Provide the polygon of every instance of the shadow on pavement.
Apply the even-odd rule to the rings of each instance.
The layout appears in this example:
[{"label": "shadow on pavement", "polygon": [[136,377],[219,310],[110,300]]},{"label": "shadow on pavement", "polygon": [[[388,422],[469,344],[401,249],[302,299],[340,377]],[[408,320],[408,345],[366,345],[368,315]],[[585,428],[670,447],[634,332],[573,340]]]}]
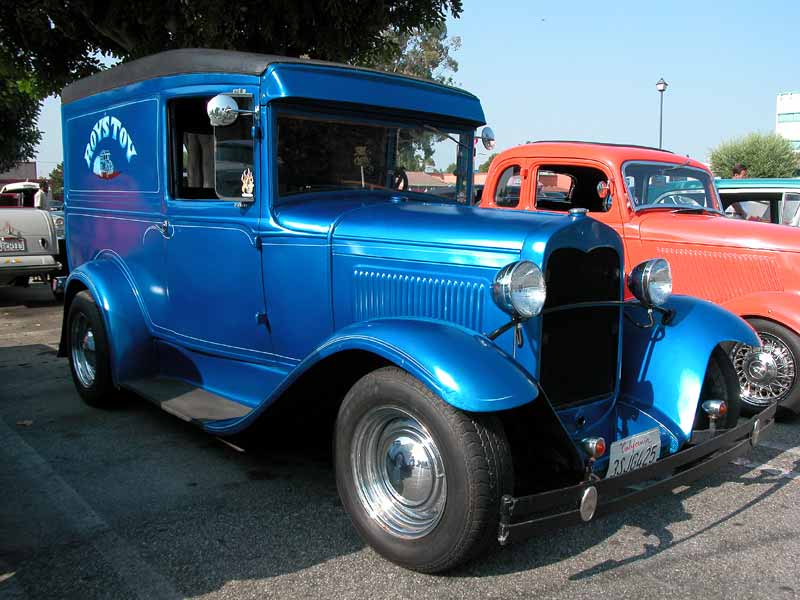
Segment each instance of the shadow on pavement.
[{"label": "shadow on pavement", "polygon": [[62,303],[55,299],[47,283],[34,283],[27,287],[15,286],[6,286],[0,287],[0,307],[8,307],[21,305],[31,308],[57,306]]},{"label": "shadow on pavement", "polygon": [[[33,426],[15,429],[16,435],[43,457],[67,487],[76,490],[112,533],[127,543],[149,566],[190,597],[219,590],[232,581],[266,579],[299,572],[364,549],[338,499],[326,430],[312,428],[313,417],[296,411],[292,418],[277,418],[236,442],[245,445],[245,454],[128,393],[116,410],[98,410],[84,406],[73,389],[66,360],[50,360],[53,350],[41,344],[0,349],[0,417],[13,429],[21,409],[35,416]],[[697,485],[579,527],[566,529],[494,552],[448,575],[458,577],[496,576],[530,570],[567,560],[597,545],[623,542],[608,539],[628,524],[657,539],[638,555],[622,560],[608,560],[568,576],[573,581],[585,580],[649,558],[690,541],[731,520],[793,481],[761,470],[748,476],[730,477],[728,472],[699,481]],[[97,530],[83,530],[36,489],[37,481],[25,479],[25,465],[0,464],[0,480],[8,481],[9,473],[21,472],[16,494],[0,496],[0,530],[7,532],[0,544],[0,554],[32,597],[52,595],[54,578],[71,578],[70,557],[86,562],[96,552]],[[754,499],[687,536],[675,539],[668,526],[694,518],[684,505],[689,497],[731,480],[741,485],[771,485]],[[29,356],[49,359],[24,371],[14,362]],[[51,528],[48,537],[36,538],[37,528]],[[97,556],[97,570],[109,569],[102,556]],[[21,500],[30,502],[30,510],[10,505]],[[30,390],[21,395],[5,393],[23,387]],[[8,523],[13,514],[26,516],[18,522]]]}]

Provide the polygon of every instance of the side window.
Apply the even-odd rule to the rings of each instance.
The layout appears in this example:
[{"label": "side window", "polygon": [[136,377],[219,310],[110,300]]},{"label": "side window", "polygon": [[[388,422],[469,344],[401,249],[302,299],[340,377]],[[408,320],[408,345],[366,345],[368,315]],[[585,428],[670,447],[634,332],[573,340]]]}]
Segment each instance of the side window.
[{"label": "side window", "polygon": [[555,211],[567,211],[572,208],[585,208],[592,212],[606,212],[610,206],[611,197],[601,198],[598,188],[599,184],[608,182],[608,178],[602,170],[591,167],[575,165],[541,165],[537,171],[535,194],[535,205],[537,209]]},{"label": "side window", "polygon": [[498,181],[494,196],[494,202],[496,206],[505,207],[514,207],[518,206],[520,198],[521,182],[521,170],[519,165],[514,165],[506,168],[501,174]]},{"label": "side window", "polygon": [[[170,147],[171,190],[173,198],[211,200],[222,199],[239,200],[253,196],[253,171],[254,151],[251,131],[253,122],[252,115],[240,114],[234,123],[225,127],[211,127],[206,111],[206,105],[211,97],[193,97],[172,100],[168,104]],[[236,98],[240,108],[248,108],[251,100],[247,98]]]},{"label": "side window", "polygon": [[800,193],[785,193],[784,198],[781,223],[794,226],[800,226]]},{"label": "side window", "polygon": [[572,200],[573,193],[576,188],[576,177],[567,173],[556,172],[548,169],[540,168],[537,173],[536,193],[536,206],[541,209],[550,210],[566,211],[573,207]]},{"label": "side window", "polygon": [[770,201],[766,200],[742,200],[733,202],[729,205],[725,211],[725,215],[735,218],[752,221],[763,222],[770,222],[771,218]]}]

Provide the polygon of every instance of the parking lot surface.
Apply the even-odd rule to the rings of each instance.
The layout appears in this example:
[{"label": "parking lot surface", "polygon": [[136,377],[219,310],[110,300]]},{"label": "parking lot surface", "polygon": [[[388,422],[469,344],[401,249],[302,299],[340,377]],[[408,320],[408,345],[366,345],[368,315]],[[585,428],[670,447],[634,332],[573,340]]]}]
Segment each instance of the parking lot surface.
[{"label": "parking lot surface", "polygon": [[0,598],[412,598],[619,598],[623,597],[800,598],[800,420],[778,423],[751,456],[694,485],[580,527],[561,530],[496,552],[445,577],[414,574],[383,560],[359,540],[339,502],[330,462],[297,428],[282,437],[253,441],[243,453],[133,396],[116,409],[104,411],[85,407],[74,390],[66,360],[55,357],[63,311],[42,285],[24,289],[0,289]]}]

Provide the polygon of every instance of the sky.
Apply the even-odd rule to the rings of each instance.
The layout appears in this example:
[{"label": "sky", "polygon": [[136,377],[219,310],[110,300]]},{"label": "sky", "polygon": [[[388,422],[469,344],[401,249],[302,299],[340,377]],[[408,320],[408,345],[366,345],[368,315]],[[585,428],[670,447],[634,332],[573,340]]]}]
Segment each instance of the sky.
[{"label": "sky", "polygon": [[[800,90],[800,2],[770,0],[713,2],[709,0],[656,2],[617,0],[609,2],[575,1],[558,3],[526,0],[466,0],[460,18],[447,20],[449,36],[461,36],[462,47],[455,55],[460,67],[453,77],[459,85],[480,97],[488,123],[494,130],[500,150],[531,140],[568,139],[649,145],[658,145],[659,96],[655,84],[661,76],[670,84],[664,96],[663,147],[704,161],[719,142],[755,131],[774,130],[776,93]],[[46,175],[62,158],[59,101],[51,97],[43,106],[39,124],[44,133],[37,159],[40,175]],[[486,159],[479,152],[476,165]]]}]

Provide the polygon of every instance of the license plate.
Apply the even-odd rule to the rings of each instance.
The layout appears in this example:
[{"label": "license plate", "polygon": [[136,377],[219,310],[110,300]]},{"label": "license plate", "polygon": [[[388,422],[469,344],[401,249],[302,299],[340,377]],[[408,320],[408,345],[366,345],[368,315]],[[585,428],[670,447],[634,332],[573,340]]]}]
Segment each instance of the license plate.
[{"label": "license plate", "polygon": [[25,240],[18,238],[0,238],[0,252],[25,252]]},{"label": "license plate", "polygon": [[652,429],[611,443],[609,458],[609,466],[606,476],[608,478],[615,477],[646,466],[655,462],[659,458],[661,446],[659,429]]}]

